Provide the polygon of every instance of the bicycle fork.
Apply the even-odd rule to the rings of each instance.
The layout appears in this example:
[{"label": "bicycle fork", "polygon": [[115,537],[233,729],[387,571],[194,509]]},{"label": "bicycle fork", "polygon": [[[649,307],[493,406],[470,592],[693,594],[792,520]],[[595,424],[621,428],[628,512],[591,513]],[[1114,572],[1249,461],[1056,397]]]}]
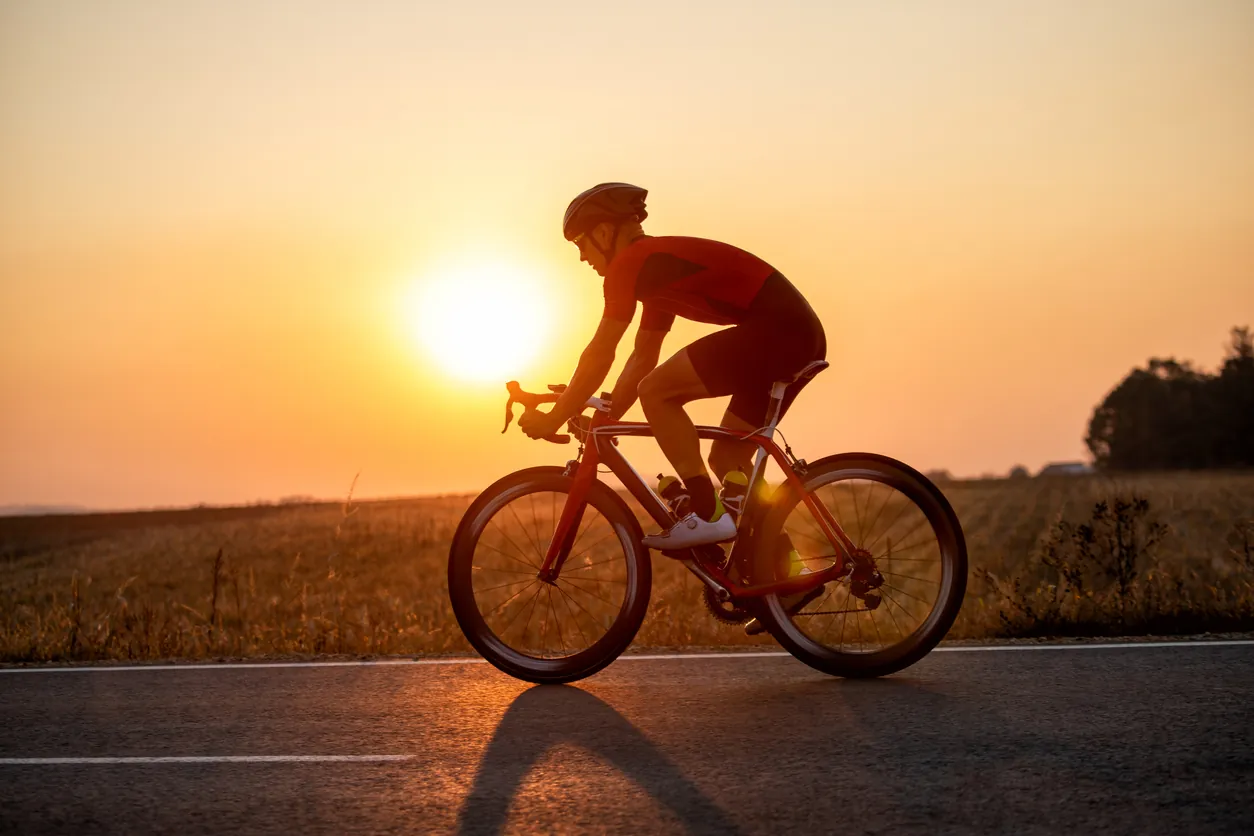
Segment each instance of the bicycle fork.
[{"label": "bicycle fork", "polygon": [[571,489],[568,494],[544,560],[537,576],[542,582],[551,584],[555,582],[565,562],[568,558],[587,506],[587,494],[596,478],[597,464],[596,448],[594,444],[588,454],[576,459],[578,463]]}]

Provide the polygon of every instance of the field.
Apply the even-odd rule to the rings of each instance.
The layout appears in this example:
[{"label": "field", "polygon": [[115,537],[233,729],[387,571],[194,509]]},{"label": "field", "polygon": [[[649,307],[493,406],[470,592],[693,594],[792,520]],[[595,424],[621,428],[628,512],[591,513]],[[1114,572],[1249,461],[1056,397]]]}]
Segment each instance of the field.
[{"label": "field", "polygon": [[[300,654],[444,654],[469,652],[447,601],[446,564],[450,539],[472,496],[424,499],[0,519],[0,561],[5,575],[0,596],[0,661],[249,657]],[[1254,630],[1254,474],[1180,473],[1113,480],[1097,476],[949,482],[942,486],[962,521],[972,562],[967,597],[951,638]],[[653,599],[636,647],[771,645],[772,641],[717,622],[704,610],[697,581],[666,558],[654,557]]]}]

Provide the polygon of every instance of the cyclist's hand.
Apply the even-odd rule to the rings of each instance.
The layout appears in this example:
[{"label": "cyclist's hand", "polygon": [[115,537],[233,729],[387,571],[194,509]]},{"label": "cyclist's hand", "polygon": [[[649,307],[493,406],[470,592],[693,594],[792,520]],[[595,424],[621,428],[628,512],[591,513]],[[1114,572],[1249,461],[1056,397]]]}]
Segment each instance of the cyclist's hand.
[{"label": "cyclist's hand", "polygon": [[525,411],[519,420],[519,426],[526,435],[534,439],[541,439],[554,435],[561,425],[561,421],[555,421],[550,414],[537,409]]}]

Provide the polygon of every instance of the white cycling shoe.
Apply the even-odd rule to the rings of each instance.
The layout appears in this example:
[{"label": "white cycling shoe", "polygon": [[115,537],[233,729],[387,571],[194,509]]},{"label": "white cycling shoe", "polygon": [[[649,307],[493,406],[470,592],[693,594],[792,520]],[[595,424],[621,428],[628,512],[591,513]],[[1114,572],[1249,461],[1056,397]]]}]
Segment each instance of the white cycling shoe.
[{"label": "white cycling shoe", "polygon": [[706,521],[693,512],[682,518],[667,531],[644,536],[642,542],[647,548],[667,551],[684,549],[700,545],[723,542],[734,539],[736,535],[736,524],[731,514],[724,512],[715,521]]}]

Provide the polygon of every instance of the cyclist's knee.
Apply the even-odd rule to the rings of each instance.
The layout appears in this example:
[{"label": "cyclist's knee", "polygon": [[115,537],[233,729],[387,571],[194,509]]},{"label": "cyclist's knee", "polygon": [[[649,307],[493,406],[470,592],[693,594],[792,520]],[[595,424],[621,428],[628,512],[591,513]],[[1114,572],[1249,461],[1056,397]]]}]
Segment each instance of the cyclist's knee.
[{"label": "cyclist's knee", "polygon": [[642,405],[646,406],[663,402],[670,399],[669,387],[665,375],[661,373],[662,369],[658,368],[644,376],[638,386],[637,392]]}]

